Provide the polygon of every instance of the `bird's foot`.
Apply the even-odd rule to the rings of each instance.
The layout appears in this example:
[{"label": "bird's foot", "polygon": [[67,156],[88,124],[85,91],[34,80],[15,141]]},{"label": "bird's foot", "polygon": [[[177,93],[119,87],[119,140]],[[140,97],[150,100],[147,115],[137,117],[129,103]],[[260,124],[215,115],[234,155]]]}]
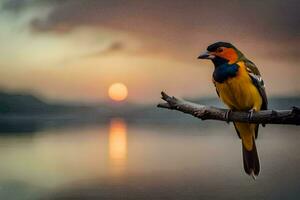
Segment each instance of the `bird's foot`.
[{"label": "bird's foot", "polygon": [[226,119],[226,123],[229,124],[230,123],[229,116],[229,114],[233,111],[230,109],[228,109],[225,114],[224,118]]},{"label": "bird's foot", "polygon": [[248,121],[251,121],[253,116],[253,114],[255,111],[255,109],[252,109],[247,112],[249,112],[248,117]]}]

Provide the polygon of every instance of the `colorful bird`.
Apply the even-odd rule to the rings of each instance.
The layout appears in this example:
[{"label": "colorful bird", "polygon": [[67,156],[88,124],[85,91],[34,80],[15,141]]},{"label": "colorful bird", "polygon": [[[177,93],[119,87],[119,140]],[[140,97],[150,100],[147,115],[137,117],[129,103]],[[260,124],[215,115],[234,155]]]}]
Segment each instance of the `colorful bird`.
[{"label": "colorful bird", "polygon": [[[217,42],[207,47],[207,52],[199,56],[198,59],[210,59],[213,63],[215,67],[213,74],[213,82],[216,88],[216,91],[220,99],[228,106],[230,110],[237,111],[249,111],[249,118],[252,117],[253,112],[267,109],[267,103],[268,105],[264,84],[259,71],[255,64],[246,58],[243,53],[230,43],[224,42]],[[259,125],[257,124],[234,122],[234,126],[239,137],[242,141],[242,145],[243,163],[245,172],[254,178],[259,175],[260,168],[259,159],[255,143],[255,139],[257,138]],[[226,115],[228,118],[229,111]]]}]

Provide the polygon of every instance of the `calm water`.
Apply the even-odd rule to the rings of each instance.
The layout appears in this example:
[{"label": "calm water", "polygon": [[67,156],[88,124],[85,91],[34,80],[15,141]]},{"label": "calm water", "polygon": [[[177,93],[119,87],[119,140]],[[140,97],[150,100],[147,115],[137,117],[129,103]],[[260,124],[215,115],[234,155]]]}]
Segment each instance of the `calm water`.
[{"label": "calm water", "polygon": [[89,126],[47,129],[32,133],[16,134],[2,133],[0,137],[0,199],[130,199],[294,199],[300,199],[300,128],[295,126],[286,126],[270,125],[265,128],[261,128],[257,144],[262,166],[261,174],[255,182],[243,172],[241,153],[241,145],[232,127],[224,123],[213,123],[205,122],[205,126],[195,124],[171,126],[130,124],[121,119],[112,119],[109,123]]}]

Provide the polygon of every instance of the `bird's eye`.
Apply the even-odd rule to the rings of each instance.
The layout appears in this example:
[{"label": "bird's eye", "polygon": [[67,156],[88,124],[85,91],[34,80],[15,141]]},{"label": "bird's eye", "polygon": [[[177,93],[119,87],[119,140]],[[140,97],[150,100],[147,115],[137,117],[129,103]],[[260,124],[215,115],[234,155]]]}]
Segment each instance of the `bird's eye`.
[{"label": "bird's eye", "polygon": [[217,51],[219,53],[223,52],[223,48],[218,48]]}]

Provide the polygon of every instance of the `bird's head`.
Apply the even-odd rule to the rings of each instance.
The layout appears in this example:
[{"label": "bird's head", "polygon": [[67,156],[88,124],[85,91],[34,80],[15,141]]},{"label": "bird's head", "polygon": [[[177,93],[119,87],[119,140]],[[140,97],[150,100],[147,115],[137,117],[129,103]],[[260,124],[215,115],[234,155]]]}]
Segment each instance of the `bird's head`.
[{"label": "bird's head", "polygon": [[213,44],[212,44],[207,47],[207,51],[199,56],[198,59],[209,59],[213,61],[213,62],[216,66],[220,64],[229,63],[234,63],[244,55],[235,47],[230,43],[224,42],[217,42]]}]

